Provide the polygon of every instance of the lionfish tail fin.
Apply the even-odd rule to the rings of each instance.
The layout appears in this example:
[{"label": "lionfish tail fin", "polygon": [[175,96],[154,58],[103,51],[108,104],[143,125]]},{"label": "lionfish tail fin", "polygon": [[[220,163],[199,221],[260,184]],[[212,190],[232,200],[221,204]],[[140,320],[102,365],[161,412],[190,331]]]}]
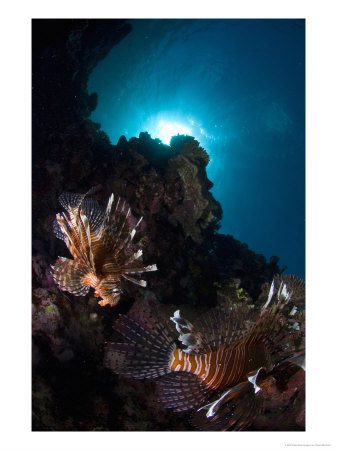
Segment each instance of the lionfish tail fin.
[{"label": "lionfish tail fin", "polygon": [[150,332],[145,329],[142,325],[127,316],[120,316],[113,329],[125,338],[125,343],[115,342],[107,344],[105,356],[105,365],[118,374],[137,379],[153,379],[164,375],[170,373],[169,361],[172,353],[176,347],[171,337],[164,326],[160,324]]},{"label": "lionfish tail fin", "polygon": [[236,431],[242,430],[251,424],[256,416],[262,412],[263,408],[263,399],[261,395],[258,395],[259,390],[254,386],[256,378],[252,377],[254,379],[242,382],[233,387],[222,392],[220,396],[211,402],[198,409],[192,416],[190,421],[192,425],[201,430],[208,431],[217,431],[221,430]]}]

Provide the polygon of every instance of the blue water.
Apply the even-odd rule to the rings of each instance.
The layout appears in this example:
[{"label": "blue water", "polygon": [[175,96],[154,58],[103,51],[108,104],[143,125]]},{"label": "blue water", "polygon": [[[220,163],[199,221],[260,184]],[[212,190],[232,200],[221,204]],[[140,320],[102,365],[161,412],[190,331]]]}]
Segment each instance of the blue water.
[{"label": "blue water", "polygon": [[97,66],[89,80],[89,92],[98,92],[98,106],[90,118],[100,123],[114,145],[123,133],[128,139],[144,131],[165,141],[178,132],[195,136],[210,155],[211,161],[207,169],[209,179],[214,183],[213,194],[223,207],[222,233],[231,234],[257,252],[269,257],[275,255],[280,257],[280,265],[287,265],[287,272],[304,278],[305,264],[305,20],[198,20],[130,20],[134,30],[112,50],[104,61]]}]

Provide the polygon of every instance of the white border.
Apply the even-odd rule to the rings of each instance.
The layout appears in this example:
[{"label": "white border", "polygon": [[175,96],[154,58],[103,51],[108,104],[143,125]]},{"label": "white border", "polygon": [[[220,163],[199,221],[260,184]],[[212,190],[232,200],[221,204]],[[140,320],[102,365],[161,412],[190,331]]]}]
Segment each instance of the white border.
[{"label": "white border", "polygon": [[[175,448],[205,449],[210,446],[222,449],[284,449],[288,443],[298,446],[314,446],[327,444],[336,447],[336,332],[336,237],[337,233],[336,218],[337,168],[336,155],[337,53],[336,0],[322,0],[318,2],[304,0],[260,1],[256,0],[214,1],[169,1],[166,8],[161,2],[138,2],[84,1],[59,0],[54,2],[39,1],[3,2],[1,7],[1,70],[2,104],[1,181],[2,185],[1,232],[1,285],[2,289],[1,310],[1,422],[0,447],[6,450],[34,450],[135,448],[157,448],[161,450]],[[246,432],[238,433],[96,433],[55,433],[31,432],[30,313],[30,196],[30,153],[31,149],[30,72],[30,20],[38,18],[92,18],[103,17],[120,18],[153,17],[184,18],[305,18],[307,34],[307,204],[307,264],[308,318],[307,432],[261,433]]]}]

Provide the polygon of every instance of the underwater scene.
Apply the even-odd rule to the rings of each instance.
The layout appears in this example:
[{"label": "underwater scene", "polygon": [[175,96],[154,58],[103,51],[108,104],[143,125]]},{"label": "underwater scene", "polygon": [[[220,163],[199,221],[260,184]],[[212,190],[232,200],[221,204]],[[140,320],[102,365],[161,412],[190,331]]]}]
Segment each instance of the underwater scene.
[{"label": "underwater scene", "polygon": [[32,431],[305,431],[305,20],[294,19],[32,19]]}]

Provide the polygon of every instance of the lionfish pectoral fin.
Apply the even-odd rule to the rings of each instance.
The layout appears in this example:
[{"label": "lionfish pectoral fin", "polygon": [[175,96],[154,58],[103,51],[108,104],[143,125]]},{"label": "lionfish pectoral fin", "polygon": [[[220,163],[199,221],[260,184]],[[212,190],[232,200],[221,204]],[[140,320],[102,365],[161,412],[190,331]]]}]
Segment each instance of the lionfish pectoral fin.
[{"label": "lionfish pectoral fin", "polygon": [[102,226],[104,215],[102,209],[96,200],[91,198],[87,199],[86,197],[83,202],[81,206],[81,210],[85,215],[88,219],[90,226],[90,231],[93,236],[97,239]]},{"label": "lionfish pectoral fin", "polygon": [[207,389],[196,375],[185,372],[173,372],[157,380],[157,393],[158,399],[166,408],[175,410],[176,412],[187,411],[197,407],[204,402],[207,397]]},{"label": "lionfish pectoral fin", "polygon": [[105,365],[117,373],[129,377],[137,379],[143,379],[148,378],[153,379],[161,376],[170,373],[169,361],[172,353],[175,347],[170,336],[167,332],[165,327],[159,323],[151,332],[147,330],[139,323],[127,316],[121,316],[117,321],[113,329],[125,338],[126,343],[116,342],[108,344],[105,354]]},{"label": "lionfish pectoral fin", "polygon": [[141,257],[143,253],[143,251],[141,249],[136,252],[126,261],[124,265],[125,267],[132,263],[133,262]]},{"label": "lionfish pectoral fin", "polygon": [[53,223],[53,229],[54,233],[59,240],[65,241],[64,233],[62,231],[61,227],[56,217]]},{"label": "lionfish pectoral fin", "polygon": [[227,430],[241,430],[250,425],[254,419],[263,410],[263,401],[262,396],[256,395],[253,384],[248,381],[239,384],[227,390],[218,398],[214,401],[200,408],[192,415],[191,420],[192,425],[202,430],[214,431]]},{"label": "lionfish pectoral fin", "polygon": [[255,394],[260,391],[261,388],[258,386],[257,381],[258,378],[261,371],[262,370],[266,368],[262,367],[258,368],[258,369],[247,374],[247,378],[249,382],[253,385]]},{"label": "lionfish pectoral fin", "polygon": [[87,294],[90,288],[95,281],[96,277],[92,272],[92,268],[79,262],[65,258],[59,257],[52,269],[54,280],[60,289],[69,292],[74,295],[83,296]]},{"label": "lionfish pectoral fin", "polygon": [[[72,224],[68,217],[64,213],[56,215],[56,220],[58,224],[59,230],[58,232],[62,233],[63,237],[62,238],[73,257],[78,260],[83,259],[83,254],[81,253],[81,249],[78,240],[78,234],[72,225]],[[54,226],[54,232],[58,229]]]},{"label": "lionfish pectoral fin", "polygon": [[125,273],[124,274],[123,272],[122,277],[131,282],[135,284],[139,285],[143,287],[146,287],[147,285],[146,281],[141,279],[136,279],[138,278],[131,277]]},{"label": "lionfish pectoral fin", "polygon": [[63,192],[59,197],[59,201],[61,205],[65,210],[69,212],[70,211],[79,208],[82,202],[86,196],[86,194],[79,194],[67,192]]},{"label": "lionfish pectoral fin", "polygon": [[291,357],[286,360],[298,366],[304,370],[306,370],[305,359],[305,351],[301,351],[295,354]]},{"label": "lionfish pectoral fin", "polygon": [[214,401],[203,406],[196,411],[199,412],[203,410],[206,410],[206,418],[213,417],[220,407],[222,403],[226,402],[228,397],[232,393],[234,388],[231,389],[229,389],[222,394],[220,398]]},{"label": "lionfish pectoral fin", "polygon": [[154,265],[150,265],[143,267],[136,268],[138,267],[130,268],[123,268],[123,273],[126,274],[140,274],[146,272],[157,271],[157,267],[156,264],[152,264]]},{"label": "lionfish pectoral fin", "polygon": [[98,185],[91,188],[84,194],[79,194],[67,192],[62,193],[59,197],[59,201],[62,207],[67,211],[73,210],[79,208],[86,197],[92,195],[98,191],[101,187],[102,186]]}]

